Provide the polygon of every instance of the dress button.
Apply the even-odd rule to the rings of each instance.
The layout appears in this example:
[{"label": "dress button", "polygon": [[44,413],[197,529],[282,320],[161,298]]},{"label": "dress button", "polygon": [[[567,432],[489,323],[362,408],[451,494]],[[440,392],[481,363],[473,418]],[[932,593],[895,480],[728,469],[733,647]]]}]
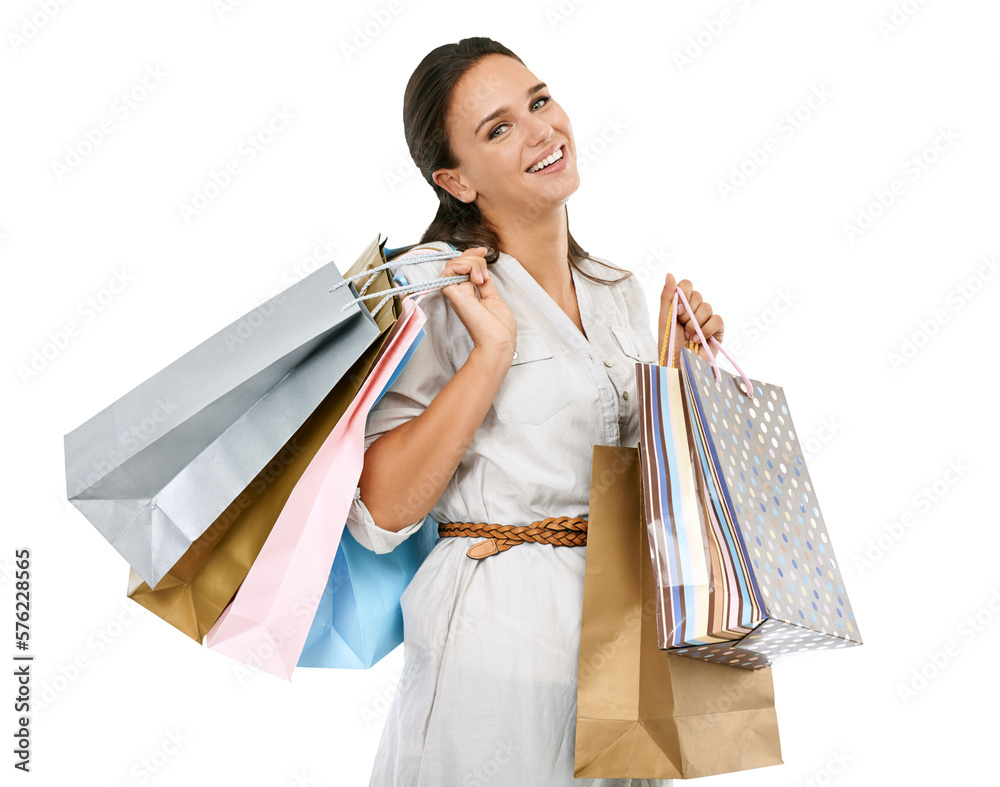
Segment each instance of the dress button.
[{"label": "dress button", "polygon": [[628,392],[626,391],[624,392],[623,393],[623,397],[626,401],[628,398]]},{"label": "dress button", "polygon": [[611,367],[612,365],[612,363],[608,361],[604,361],[605,366],[607,367]]},{"label": "dress button", "polygon": [[518,358],[518,354],[516,350],[513,355],[513,359],[511,360],[515,360]]}]

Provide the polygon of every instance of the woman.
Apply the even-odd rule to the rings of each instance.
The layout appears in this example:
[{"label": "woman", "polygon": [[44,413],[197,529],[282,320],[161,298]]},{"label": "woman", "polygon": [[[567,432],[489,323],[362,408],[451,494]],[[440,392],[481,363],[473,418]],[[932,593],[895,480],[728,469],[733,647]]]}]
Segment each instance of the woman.
[{"label": "woman", "polygon": [[[471,280],[428,292],[419,303],[427,317],[425,339],[368,418],[365,463],[347,525],[358,541],[377,552],[388,552],[421,527],[428,512],[439,523],[494,523],[524,527],[549,517],[587,518],[593,444],[634,445],[638,442],[634,363],[658,360],[642,288],[629,273],[588,255],[569,234],[566,202],[579,185],[575,142],[568,117],[541,82],[509,49],[487,38],[472,38],[432,50],[411,75],[404,98],[404,126],[411,155],[440,199],[438,213],[411,255],[454,247],[465,252],[447,263],[423,262],[397,268],[410,283],[467,273]],[[537,542],[508,545],[484,538],[440,537],[403,594],[404,667],[383,732],[370,782],[372,786],[529,785],[665,785],[671,780],[574,779],[576,688],[586,546]],[[680,285],[705,335],[722,339],[723,323],[686,279],[678,283],[668,274],[661,296],[658,337],[662,344],[669,301]],[[689,338],[695,331],[691,313],[680,313],[678,325]]]}]

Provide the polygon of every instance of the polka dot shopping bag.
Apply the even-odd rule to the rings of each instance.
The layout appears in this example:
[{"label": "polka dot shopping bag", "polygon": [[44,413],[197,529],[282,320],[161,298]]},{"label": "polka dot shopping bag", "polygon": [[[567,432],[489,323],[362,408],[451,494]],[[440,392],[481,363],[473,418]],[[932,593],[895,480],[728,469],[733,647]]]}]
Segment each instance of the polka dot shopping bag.
[{"label": "polka dot shopping bag", "polygon": [[[659,647],[684,656],[749,669],[763,668],[784,652],[857,646],[863,643],[781,386],[751,380],[713,338],[711,343],[737,367],[738,377],[720,368],[698,328],[707,359],[687,347],[681,349],[680,368],[662,365],[664,354],[673,362],[673,318],[667,318],[671,328],[658,364],[636,364],[641,430],[640,448],[644,513],[656,588]],[[676,313],[678,295],[690,310],[683,292],[676,288],[671,314]]]}]

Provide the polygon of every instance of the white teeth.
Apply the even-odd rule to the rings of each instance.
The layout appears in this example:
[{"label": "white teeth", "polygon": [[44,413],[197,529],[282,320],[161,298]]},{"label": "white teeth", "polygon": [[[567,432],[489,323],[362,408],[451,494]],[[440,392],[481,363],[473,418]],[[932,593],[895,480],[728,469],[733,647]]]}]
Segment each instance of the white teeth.
[{"label": "white teeth", "polygon": [[539,162],[528,170],[529,173],[534,173],[562,158],[562,151],[560,146],[555,153]]}]

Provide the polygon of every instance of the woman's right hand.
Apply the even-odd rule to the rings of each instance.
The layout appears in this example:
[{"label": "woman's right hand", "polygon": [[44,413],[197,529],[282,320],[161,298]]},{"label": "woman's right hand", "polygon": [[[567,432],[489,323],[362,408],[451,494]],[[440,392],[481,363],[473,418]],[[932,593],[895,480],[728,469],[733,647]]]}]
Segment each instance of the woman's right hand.
[{"label": "woman's right hand", "polygon": [[476,347],[491,350],[514,351],[516,343],[516,320],[489,277],[485,255],[487,251],[486,247],[474,247],[463,252],[461,256],[448,260],[441,277],[469,274],[471,280],[445,286],[441,288],[459,318],[465,326]]}]

